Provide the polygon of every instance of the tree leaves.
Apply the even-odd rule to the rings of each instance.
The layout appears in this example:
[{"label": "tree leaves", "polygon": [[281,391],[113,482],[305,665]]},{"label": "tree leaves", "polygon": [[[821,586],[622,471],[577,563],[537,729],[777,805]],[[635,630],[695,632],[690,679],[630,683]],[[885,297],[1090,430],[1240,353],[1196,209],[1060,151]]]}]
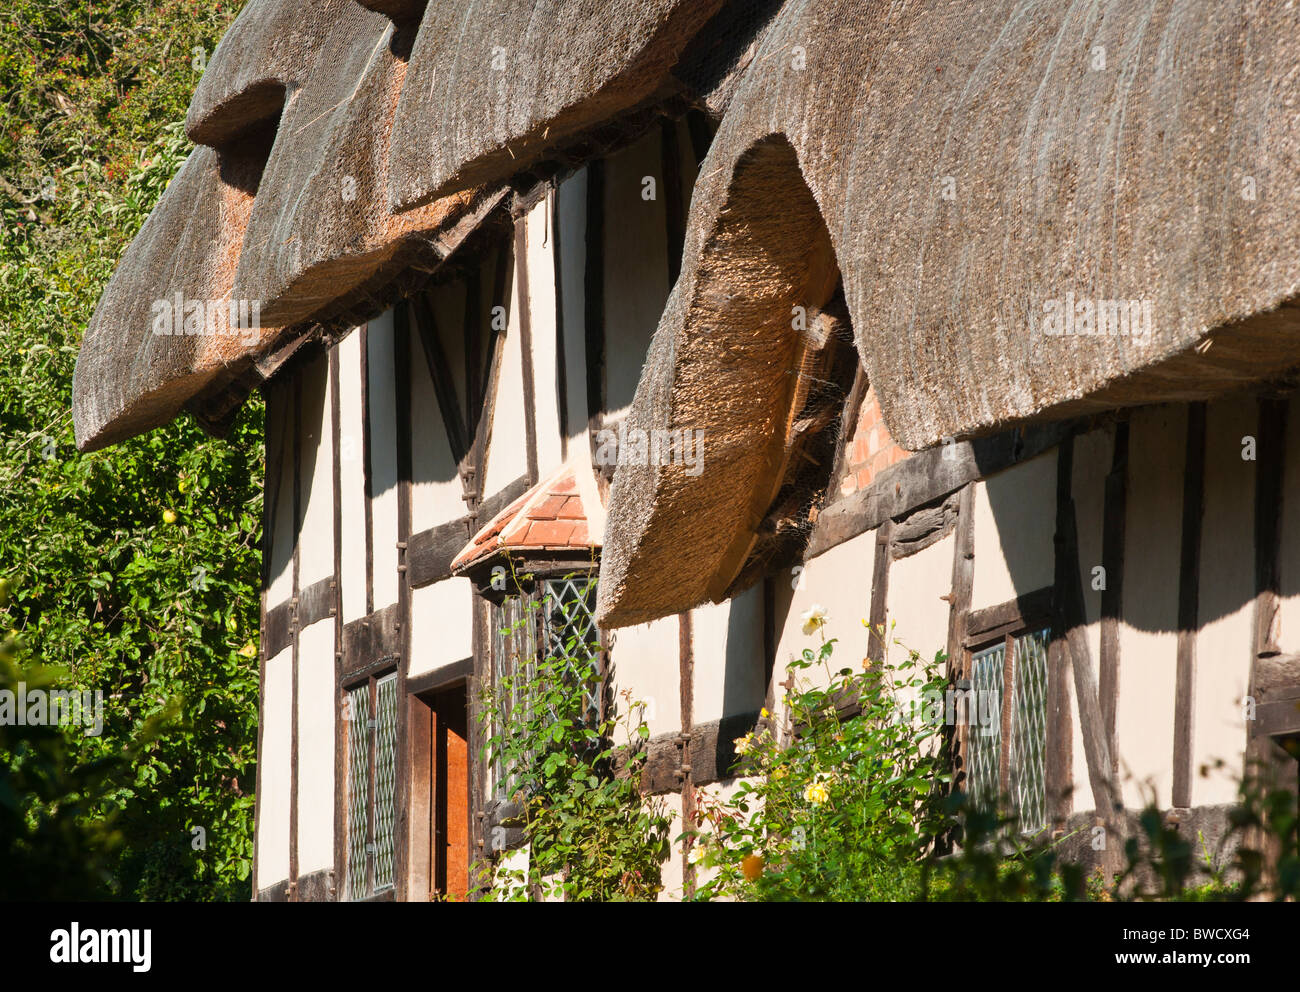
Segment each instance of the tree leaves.
[{"label": "tree leaves", "polygon": [[[78,822],[89,828],[116,815],[122,844],[99,892],[145,898],[246,898],[252,834],[250,801],[222,784],[254,781],[257,696],[257,659],[243,650],[257,641],[262,453],[261,405],[254,401],[243,411],[228,441],[209,440],[189,418],[94,455],[77,455],[69,415],[72,373],[81,334],[117,259],[189,151],[181,120],[197,77],[190,65],[191,46],[211,48],[240,5],[219,2],[195,8],[178,0],[44,3],[16,0],[0,28],[0,124],[0,170],[20,188],[50,176],[52,198],[40,202],[47,220],[34,225],[3,189],[0,198],[0,347],[18,359],[0,364],[0,569],[16,592],[0,611],[0,638],[16,632],[25,644],[24,664],[39,660],[64,664],[71,686],[103,692],[104,736],[69,735],[69,762],[116,758],[152,733],[150,745],[133,750],[134,772],[99,797],[80,800]],[[73,114],[42,110],[41,92],[56,89],[71,100]],[[207,850],[192,850],[189,829],[195,823],[208,829]],[[0,842],[0,876],[17,855]],[[194,566],[207,570],[204,588],[191,588]],[[171,527],[161,521],[167,507],[179,518]],[[158,54],[170,43],[182,57]]]}]

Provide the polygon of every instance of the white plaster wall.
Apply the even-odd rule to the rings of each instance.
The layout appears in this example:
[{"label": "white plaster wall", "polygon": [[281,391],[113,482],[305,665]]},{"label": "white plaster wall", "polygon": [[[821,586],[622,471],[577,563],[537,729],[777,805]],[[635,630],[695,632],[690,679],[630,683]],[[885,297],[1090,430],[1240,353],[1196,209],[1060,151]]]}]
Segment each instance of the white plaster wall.
[{"label": "white plaster wall", "polygon": [[[487,459],[483,495],[487,497],[499,492],[511,482],[527,472],[527,453],[520,322],[520,306],[524,304],[513,293],[508,315],[507,328]],[[486,319],[491,319],[489,306]]]},{"label": "white plaster wall", "polygon": [[411,497],[412,532],[416,533],[464,516],[466,508],[457,464],[453,456],[418,332],[410,334],[410,354],[412,425],[412,474]]},{"label": "white plaster wall", "polygon": [[673,819],[670,828],[670,851],[668,859],[661,865],[661,890],[658,897],[659,902],[680,902],[684,897],[684,867],[685,861],[681,843],[675,840],[685,829],[682,819],[682,805],[680,793],[668,793],[660,798]]},{"label": "white plaster wall", "polygon": [[972,593],[972,610],[994,606],[1053,583],[1055,562],[1054,539],[1055,525],[1057,453],[1053,450],[998,473],[976,484],[974,523],[974,571]]},{"label": "white plaster wall", "polygon": [[[635,392],[653,333],[657,327],[669,294],[664,184],[660,133],[656,128],[635,144],[607,158],[605,170],[605,215],[607,219],[604,245],[606,396],[610,418],[625,416]],[[654,177],[657,198],[645,201],[642,196],[644,177]]]},{"label": "white plaster wall", "polygon": [[270,557],[266,605],[268,611],[290,600],[293,593],[293,550],[296,538],[294,523],[294,431],[293,390],[291,384],[284,382],[272,387],[268,397],[266,421],[267,449],[267,500],[274,499],[270,523]]},{"label": "white plaster wall", "polygon": [[364,616],[366,612],[366,551],[362,400],[360,349],[360,334],[354,331],[338,344],[340,395],[340,459],[341,565],[342,619],[346,623]]},{"label": "white plaster wall", "polygon": [[416,676],[471,656],[472,652],[472,583],[467,578],[451,578],[412,590],[412,612],[411,651],[407,677]]},{"label": "white plaster wall", "polygon": [[887,590],[887,614],[889,626],[888,657],[891,661],[900,662],[906,659],[910,651],[916,650],[924,661],[933,661],[937,652],[946,651],[950,609],[949,603],[940,597],[950,595],[955,538],[950,535],[914,555],[892,561]]},{"label": "white plaster wall", "polygon": [[[674,616],[643,624],[622,628],[613,632],[614,644],[611,656],[616,693],[629,688],[634,700],[646,703],[645,720],[652,736],[668,733],[676,733],[681,731],[679,619]],[[620,712],[624,712],[625,704],[616,697]]]},{"label": "white plaster wall", "polygon": [[[934,662],[937,652],[946,651],[950,609],[949,603],[940,597],[950,594],[955,537],[949,536],[912,555],[892,561],[887,589],[887,664],[906,666],[913,650],[919,655],[919,667],[894,672],[894,678],[904,679],[913,674],[923,678],[924,666]],[[919,690],[905,689],[895,693],[896,704],[919,718],[923,712],[921,708],[924,701]],[[938,747],[939,738],[932,738],[932,746]],[[943,666],[936,670],[942,675]]]},{"label": "white plaster wall", "polygon": [[[467,317],[468,286],[465,281],[455,280],[436,285],[430,293],[438,339],[449,369],[454,371],[450,376],[460,411],[466,410],[466,383],[465,324]],[[485,329],[491,316],[490,311],[498,302],[491,299],[494,284],[495,256],[490,254],[484,261],[480,271],[480,291],[479,313]]]},{"label": "white plaster wall", "polygon": [[702,724],[728,715],[756,711],[763,705],[766,689],[764,681],[763,589],[761,583],[722,604],[711,604],[692,610],[694,645],[693,722]]},{"label": "white plaster wall", "polygon": [[1116,722],[1121,783],[1126,806],[1141,807],[1153,795],[1162,808],[1171,802],[1171,782],[1182,495],[1187,407],[1174,405],[1136,410],[1131,420],[1123,615],[1120,631],[1120,671]]},{"label": "white plaster wall", "polygon": [[370,430],[370,462],[372,495],[373,605],[376,611],[397,602],[398,596],[397,442],[395,395],[396,381],[396,364],[393,315],[391,309],[368,324],[368,363]]},{"label": "white plaster wall", "polygon": [[303,589],[318,581],[332,576],[334,571],[334,550],[332,413],[329,392],[329,363],[327,355],[322,355],[302,369],[301,378],[302,411],[300,425],[301,467],[304,477],[301,481],[301,526],[299,588]]},{"label": "white plaster wall", "polygon": [[300,875],[334,866],[334,754],[336,709],[334,651],[334,623],[332,618],[317,622],[301,631],[298,670],[298,727],[300,743],[298,753],[298,855]]},{"label": "white plaster wall", "polygon": [[1206,461],[1198,606],[1201,628],[1197,636],[1195,677],[1193,693],[1192,804],[1230,803],[1236,799],[1247,730],[1242,706],[1248,691],[1253,648],[1254,544],[1254,510],[1256,462],[1243,460],[1243,437],[1257,436],[1258,404],[1254,396],[1241,396],[1210,403],[1207,408]]},{"label": "white plaster wall", "polygon": [[555,239],[551,226],[553,199],[549,192],[527,215],[525,233],[527,259],[529,307],[532,345],[535,402],[534,407],[540,478],[545,478],[563,463],[560,423],[560,398],[558,394],[557,357],[557,321]]},{"label": "white plaster wall", "polygon": [[[876,534],[874,529],[845,542],[806,562],[801,572],[791,575],[788,581],[777,581],[775,591],[776,623],[780,626],[772,679],[778,684],[787,677],[787,664],[806,648],[817,651],[822,643],[822,637],[838,639],[832,659],[835,668],[859,666],[867,655],[869,644],[868,628],[863,624],[870,616],[871,586]],[[802,615],[816,605],[822,606],[829,615],[822,632],[809,636],[802,633]],[[818,667],[800,673],[799,683],[824,684],[827,676]],[[784,690],[777,688],[773,695],[779,710]]]},{"label": "white plaster wall", "polygon": [[1075,436],[1074,451],[1072,495],[1075,505],[1080,575],[1083,591],[1086,634],[1095,670],[1100,656],[1100,626],[1102,590],[1093,586],[1100,584],[1103,576],[1094,577],[1093,570],[1102,565],[1104,527],[1105,481],[1110,471],[1113,455],[1113,433],[1105,430],[1097,430]]},{"label": "white plaster wall", "polygon": [[289,877],[290,763],[291,759],[292,649],[288,647],[266,662],[263,688],[259,795],[257,849],[258,886],[263,889]]}]

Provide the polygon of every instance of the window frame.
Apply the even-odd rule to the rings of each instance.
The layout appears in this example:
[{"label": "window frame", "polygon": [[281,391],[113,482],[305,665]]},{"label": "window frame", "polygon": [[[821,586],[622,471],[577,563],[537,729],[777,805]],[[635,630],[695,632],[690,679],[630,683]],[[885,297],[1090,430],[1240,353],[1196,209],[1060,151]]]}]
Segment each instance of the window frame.
[{"label": "window frame", "polygon": [[[548,645],[545,630],[545,590],[548,584],[567,581],[591,584],[592,629],[597,646],[596,663],[601,678],[592,722],[599,723],[605,719],[610,706],[609,693],[610,689],[608,655],[609,647],[605,634],[594,622],[594,607],[600,563],[585,558],[577,562],[530,562],[527,558],[516,564],[512,578],[515,587],[510,591],[494,590],[488,582],[480,584],[478,591],[486,602],[487,618],[487,637],[484,647],[484,663],[480,670],[491,680],[490,687],[494,692],[505,670],[499,664],[498,650],[502,639],[498,622],[507,599],[522,599],[535,605],[536,615],[531,633],[532,657],[528,664],[534,664]],[[506,776],[489,755],[484,761],[484,802],[490,807],[505,807],[508,803],[508,795],[502,787]],[[494,727],[488,733],[495,734],[499,730]]]},{"label": "window frame", "polygon": [[[344,781],[341,796],[344,805],[342,849],[344,854],[342,888],[344,902],[389,901],[396,898],[397,876],[397,778],[401,773],[397,727],[399,709],[404,702],[400,697],[400,682],[396,657],[386,657],[381,664],[340,683],[340,697]],[[380,741],[379,698],[381,684],[392,684],[392,748],[393,822],[388,831],[388,840],[392,848],[390,858],[393,876],[383,887],[376,887],[378,815],[379,811],[378,780]],[[367,693],[366,792],[365,886],[363,895],[353,891],[353,831],[352,802],[353,768],[352,756],[353,734],[358,723],[350,703],[352,694],[364,689]]]},{"label": "window frame", "polygon": [[[1003,647],[999,725],[998,784],[999,799],[1006,798],[1016,805],[1010,809],[999,807],[999,812],[1015,819],[1017,833],[1032,835],[1053,829],[1056,820],[1064,813],[1068,798],[1054,796],[1051,791],[1053,754],[1059,748],[1061,736],[1073,730],[1053,719],[1053,681],[1061,676],[1054,661],[1063,647],[1064,635],[1053,587],[1048,586],[994,606],[968,612],[957,689],[974,691],[976,657],[999,646]],[[1022,668],[1018,657],[1021,640],[1037,635],[1042,636],[1043,652],[1042,692],[1043,722],[1041,746],[1043,807],[1042,823],[1029,829],[1023,827],[1018,792],[1018,763],[1015,744],[1017,696]],[[963,790],[972,801],[976,800],[973,789],[974,769],[971,737],[976,723],[968,711],[965,719],[957,721],[957,757],[963,776]],[[978,708],[978,698],[968,697],[967,710],[973,701]]]}]

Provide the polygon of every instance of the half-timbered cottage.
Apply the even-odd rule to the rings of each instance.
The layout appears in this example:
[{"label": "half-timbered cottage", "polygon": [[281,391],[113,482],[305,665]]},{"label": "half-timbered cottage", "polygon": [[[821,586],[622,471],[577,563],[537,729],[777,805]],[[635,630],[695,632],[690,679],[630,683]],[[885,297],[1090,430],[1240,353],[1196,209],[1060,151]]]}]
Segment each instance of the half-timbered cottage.
[{"label": "half-timbered cottage", "polygon": [[[853,662],[904,649],[946,654],[950,680],[993,704],[987,726],[959,735],[958,770],[974,795],[1009,795],[1022,831],[1062,831],[1093,823],[1118,831],[1149,800],[1188,830],[1217,834],[1252,758],[1291,774],[1300,719],[1300,483],[1294,370],[1300,362],[1299,8],[1286,2],[1121,0],[1100,13],[1069,3],[813,0],[373,0],[250,0],[213,57],[186,120],[196,148],[123,258],[84,338],[73,395],[79,446],[96,449],[188,413],[218,432],[255,388],[266,395],[266,480],[255,898],[267,900],[425,899],[469,894],[473,871],[520,840],[484,752],[476,699],[518,656],[592,636],[610,685],[646,701],[651,738],[642,785],[689,821],[700,791],[730,787],[736,739],[766,718],[781,728],[784,662],[806,644],[800,617],[817,606]],[[665,898],[690,894],[696,870],[677,848],[665,869]],[[533,603],[542,619],[521,648],[511,621]],[[532,577],[520,586],[493,581],[515,562]]]}]

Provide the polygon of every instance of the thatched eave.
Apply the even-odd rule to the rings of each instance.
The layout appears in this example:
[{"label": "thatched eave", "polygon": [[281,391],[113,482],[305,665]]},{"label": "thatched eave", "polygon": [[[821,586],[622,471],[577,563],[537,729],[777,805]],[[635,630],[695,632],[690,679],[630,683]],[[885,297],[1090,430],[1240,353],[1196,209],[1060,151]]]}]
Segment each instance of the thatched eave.
[{"label": "thatched eave", "polygon": [[523,9],[513,0],[465,0],[461,3],[429,3],[421,22],[393,127],[393,166],[388,189],[390,208],[400,212],[468,187],[501,182],[582,131],[606,123],[626,111],[680,87],[669,74],[684,47],[725,0],[606,0],[599,4],[575,0],[538,0]]}]

